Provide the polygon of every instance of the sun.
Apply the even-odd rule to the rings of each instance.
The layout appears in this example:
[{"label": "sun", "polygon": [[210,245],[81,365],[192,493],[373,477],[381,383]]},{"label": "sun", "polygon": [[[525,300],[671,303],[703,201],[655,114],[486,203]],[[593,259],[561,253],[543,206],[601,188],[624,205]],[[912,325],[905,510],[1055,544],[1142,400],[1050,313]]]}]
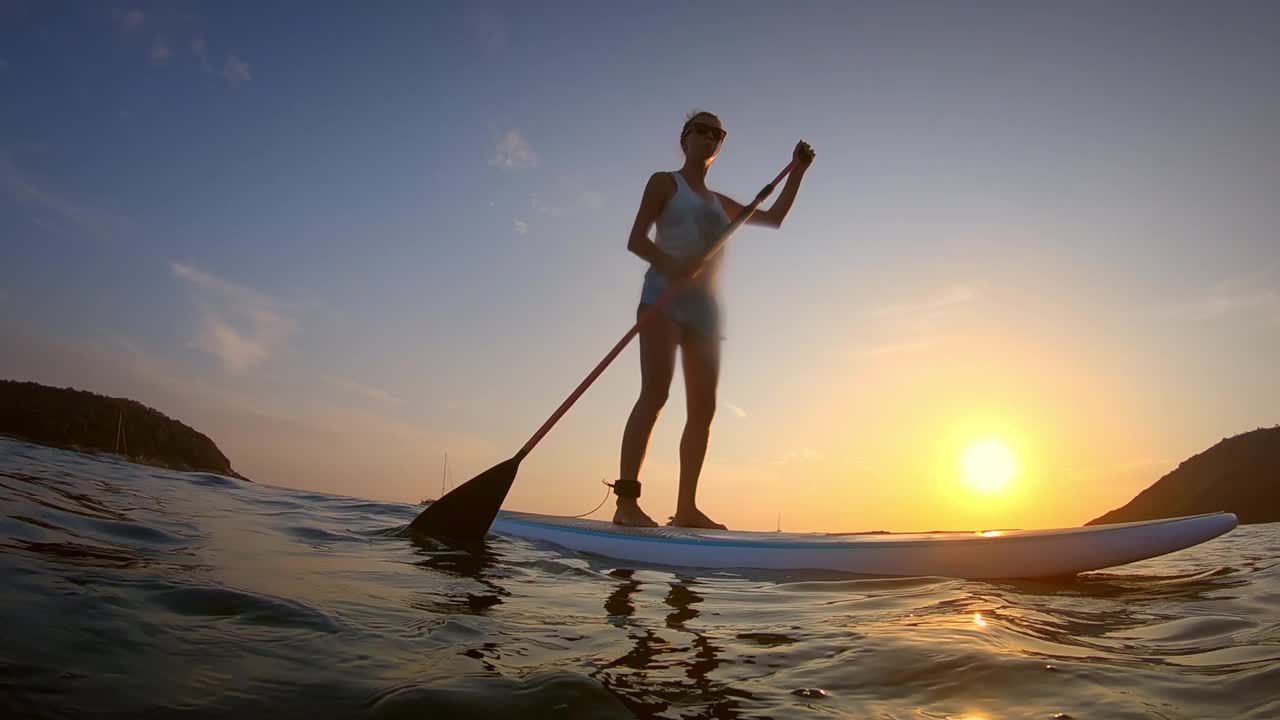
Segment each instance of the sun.
[{"label": "sun", "polygon": [[962,460],[963,481],[974,490],[983,494],[996,494],[1004,491],[1018,472],[1017,461],[1013,451],[1003,442],[991,438],[972,442],[965,450]]}]

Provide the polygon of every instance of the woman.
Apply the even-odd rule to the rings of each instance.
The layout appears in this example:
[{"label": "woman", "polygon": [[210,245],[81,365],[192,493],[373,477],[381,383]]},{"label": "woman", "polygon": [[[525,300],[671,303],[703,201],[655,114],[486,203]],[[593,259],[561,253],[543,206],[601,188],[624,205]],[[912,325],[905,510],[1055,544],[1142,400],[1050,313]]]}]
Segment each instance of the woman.
[{"label": "woman", "polygon": [[[628,250],[650,263],[642,289],[638,315],[644,313],[674,279],[688,284],[660,315],[640,328],[641,390],[625,427],[621,449],[619,480],[613,486],[618,499],[613,522],[625,526],[654,527],[658,525],[639,507],[640,485],[638,477],[654,424],[667,399],[679,348],[686,391],[687,419],[680,445],[680,471],[677,509],[669,524],[675,526],[726,529],[697,509],[695,497],[715,409],[720,362],[719,313],[717,279],[721,251],[698,273],[701,256],[744,206],[706,187],[706,174],[721,151],[726,134],[720,118],[709,112],[696,112],[689,116],[681,130],[680,143],[686,159],[680,171],[654,173],[647,183],[628,241]],[[803,140],[794,148],[795,165],[773,207],[755,212],[749,223],[779,228],[792,206],[802,178],[816,154]],[[649,227],[656,224],[656,240],[648,239]]]}]

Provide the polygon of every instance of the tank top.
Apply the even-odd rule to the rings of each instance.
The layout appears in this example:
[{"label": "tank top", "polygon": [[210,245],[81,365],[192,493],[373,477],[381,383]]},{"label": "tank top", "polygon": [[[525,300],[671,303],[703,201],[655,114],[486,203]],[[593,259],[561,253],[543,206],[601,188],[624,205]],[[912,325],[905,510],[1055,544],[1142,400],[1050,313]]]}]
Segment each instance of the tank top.
[{"label": "tank top", "polygon": [[[671,173],[676,185],[676,191],[657,220],[655,243],[660,250],[678,259],[692,258],[705,253],[730,221],[718,198],[710,202],[692,190],[679,171]],[[709,260],[695,280],[693,284],[713,293],[718,287],[719,271],[723,250]]]}]

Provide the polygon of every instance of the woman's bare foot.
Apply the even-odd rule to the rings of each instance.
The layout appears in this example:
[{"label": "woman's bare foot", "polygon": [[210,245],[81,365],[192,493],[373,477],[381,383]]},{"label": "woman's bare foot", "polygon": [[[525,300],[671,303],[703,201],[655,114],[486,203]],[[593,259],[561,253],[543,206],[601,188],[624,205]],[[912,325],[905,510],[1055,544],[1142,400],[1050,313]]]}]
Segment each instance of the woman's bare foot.
[{"label": "woman's bare foot", "polygon": [[635,500],[618,499],[617,506],[612,522],[619,525],[634,527],[655,527],[659,525],[643,511]]},{"label": "woman's bare foot", "polygon": [[699,510],[695,509],[693,511],[685,513],[678,513],[672,517],[668,526],[712,529],[727,530],[726,526],[713,521]]}]

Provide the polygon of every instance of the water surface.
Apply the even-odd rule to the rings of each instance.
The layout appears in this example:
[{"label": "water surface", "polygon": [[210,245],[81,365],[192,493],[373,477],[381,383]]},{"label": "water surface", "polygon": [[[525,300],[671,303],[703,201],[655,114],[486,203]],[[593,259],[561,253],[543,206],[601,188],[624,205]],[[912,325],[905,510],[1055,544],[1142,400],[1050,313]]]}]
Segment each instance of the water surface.
[{"label": "water surface", "polygon": [[715,572],[627,566],[517,539],[492,538],[479,555],[410,541],[396,535],[416,514],[416,507],[265,486],[211,474],[174,472],[0,438],[0,573],[5,587],[0,612],[0,717],[39,717],[672,718],[872,718],[994,720],[998,718],[1280,718],[1280,524],[1245,526],[1194,549],[1064,582],[972,582],[943,578],[884,579],[821,573]]}]

